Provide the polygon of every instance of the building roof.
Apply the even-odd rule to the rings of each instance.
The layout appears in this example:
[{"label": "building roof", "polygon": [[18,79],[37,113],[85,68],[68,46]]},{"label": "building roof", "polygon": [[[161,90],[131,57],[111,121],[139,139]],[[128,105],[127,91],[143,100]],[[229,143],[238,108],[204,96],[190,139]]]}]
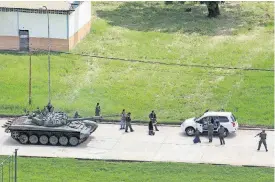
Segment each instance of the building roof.
[{"label": "building roof", "polygon": [[79,1],[76,2],[72,1],[0,1],[0,7],[3,8],[10,8],[29,9],[35,9],[39,10],[40,9],[44,7],[42,6],[46,6],[48,10],[66,11],[73,10],[72,4],[75,3],[79,4]]}]

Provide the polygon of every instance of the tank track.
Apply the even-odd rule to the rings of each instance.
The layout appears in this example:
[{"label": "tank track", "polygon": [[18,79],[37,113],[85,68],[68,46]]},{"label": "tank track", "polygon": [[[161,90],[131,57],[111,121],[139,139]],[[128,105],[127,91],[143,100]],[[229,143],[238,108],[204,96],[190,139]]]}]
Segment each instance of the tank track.
[{"label": "tank track", "polygon": [[57,132],[37,131],[17,130],[11,130],[10,132],[12,138],[22,144],[41,145],[61,146],[76,146],[85,141],[87,138],[80,139],[79,137],[80,133],[71,133]]}]

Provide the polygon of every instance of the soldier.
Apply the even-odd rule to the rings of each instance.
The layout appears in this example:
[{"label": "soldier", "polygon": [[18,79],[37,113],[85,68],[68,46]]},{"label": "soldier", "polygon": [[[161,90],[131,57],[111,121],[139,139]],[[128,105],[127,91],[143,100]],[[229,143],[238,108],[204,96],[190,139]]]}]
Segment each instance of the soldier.
[{"label": "soldier", "polygon": [[221,125],[220,124],[218,131],[220,142],[221,145],[225,145],[224,136],[225,128]]},{"label": "soldier", "polygon": [[125,128],[126,114],[125,109],[123,109],[121,115],[121,121],[120,126],[120,130],[125,129]]},{"label": "soldier", "polygon": [[37,107],[36,114],[39,114],[37,115],[41,114],[41,112],[39,108],[40,107]]},{"label": "soldier", "polygon": [[150,122],[151,120],[154,126],[156,131],[159,131],[157,127],[156,115],[154,111],[154,110],[149,114]]},{"label": "soldier", "polygon": [[131,132],[135,131],[132,129],[131,122],[131,115],[130,117],[131,113],[129,112],[126,117],[126,127],[125,132],[128,132],[128,127],[129,127]]},{"label": "soldier", "polygon": [[95,110],[95,116],[100,116],[101,109],[100,108],[99,103],[97,103]]},{"label": "soldier", "polygon": [[76,110],[74,117],[75,118],[80,118],[81,117]]},{"label": "soldier", "polygon": [[257,150],[259,151],[261,147],[262,143],[263,143],[267,153],[268,151],[266,142],[266,138],[267,134],[266,135],[265,130],[262,130],[262,132],[257,134],[255,137],[258,136],[260,137],[260,140],[258,145],[258,149]]},{"label": "soldier", "polygon": [[208,124],[208,136],[210,144],[212,141],[214,129],[214,123],[213,125],[214,121],[212,117],[211,120]]},{"label": "soldier", "polygon": [[52,107],[53,107],[50,102],[49,102],[46,107],[48,111],[48,112],[52,112]]},{"label": "soldier", "polygon": [[149,129],[149,135],[154,135],[155,133],[153,130],[153,123],[151,119],[149,122],[149,127],[148,125]]}]

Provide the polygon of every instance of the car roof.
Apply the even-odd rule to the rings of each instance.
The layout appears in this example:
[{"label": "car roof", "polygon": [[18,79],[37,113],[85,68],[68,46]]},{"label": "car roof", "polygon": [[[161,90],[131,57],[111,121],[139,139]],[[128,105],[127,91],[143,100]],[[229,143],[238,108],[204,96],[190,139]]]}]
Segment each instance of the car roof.
[{"label": "car roof", "polygon": [[230,112],[218,112],[211,111],[204,113],[203,117],[204,116],[228,116],[228,117],[232,115],[232,113]]}]

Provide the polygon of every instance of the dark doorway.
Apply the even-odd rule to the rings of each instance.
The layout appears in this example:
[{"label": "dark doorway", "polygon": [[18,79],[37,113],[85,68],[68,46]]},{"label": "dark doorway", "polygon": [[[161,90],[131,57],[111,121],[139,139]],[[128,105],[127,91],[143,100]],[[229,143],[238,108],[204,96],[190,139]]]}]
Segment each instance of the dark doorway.
[{"label": "dark doorway", "polygon": [[20,51],[29,51],[29,31],[27,30],[19,30],[20,46]]}]

